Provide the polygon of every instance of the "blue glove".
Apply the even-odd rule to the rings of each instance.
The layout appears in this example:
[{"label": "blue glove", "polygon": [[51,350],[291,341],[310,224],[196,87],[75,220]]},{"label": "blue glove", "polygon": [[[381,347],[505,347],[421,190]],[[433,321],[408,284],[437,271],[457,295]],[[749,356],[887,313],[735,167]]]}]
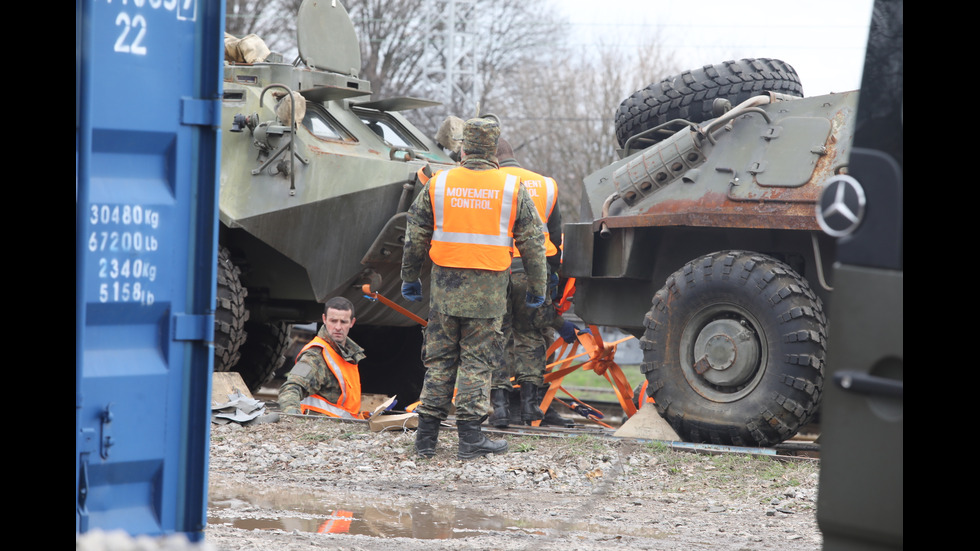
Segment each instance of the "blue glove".
[{"label": "blue glove", "polygon": [[422,301],[422,290],[420,280],[415,282],[403,282],[401,290],[402,295],[405,299],[416,302]]},{"label": "blue glove", "polygon": [[556,300],[558,297],[558,290],[559,278],[557,274],[553,272],[549,276],[547,286],[548,290],[548,294],[551,296],[552,300]]},{"label": "blue glove", "polygon": [[572,343],[576,341],[576,337],[578,329],[576,325],[569,321],[565,321],[561,328],[559,329],[559,333],[563,340],[567,343]]},{"label": "blue glove", "polygon": [[544,304],[545,298],[544,296],[535,296],[529,290],[526,294],[526,306],[530,308],[539,308]]}]

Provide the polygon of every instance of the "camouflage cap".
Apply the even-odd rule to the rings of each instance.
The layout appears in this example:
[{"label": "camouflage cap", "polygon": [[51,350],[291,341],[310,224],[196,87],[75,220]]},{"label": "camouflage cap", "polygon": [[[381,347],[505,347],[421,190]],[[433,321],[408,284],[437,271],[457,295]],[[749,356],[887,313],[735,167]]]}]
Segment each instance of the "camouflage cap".
[{"label": "camouflage cap", "polygon": [[495,155],[500,132],[500,127],[499,123],[493,120],[482,118],[474,118],[466,121],[463,131],[463,142],[462,149],[468,155],[484,157],[491,157]]},{"label": "camouflage cap", "polygon": [[462,140],[464,121],[458,117],[450,116],[444,120],[435,137],[438,144],[453,152],[459,152]]}]

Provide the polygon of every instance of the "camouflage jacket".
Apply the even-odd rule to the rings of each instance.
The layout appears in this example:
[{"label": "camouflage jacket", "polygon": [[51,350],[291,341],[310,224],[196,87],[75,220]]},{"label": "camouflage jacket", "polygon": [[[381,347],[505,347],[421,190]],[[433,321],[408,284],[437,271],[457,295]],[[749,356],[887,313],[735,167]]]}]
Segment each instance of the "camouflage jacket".
[{"label": "camouflage jacket", "polygon": [[[312,394],[317,394],[333,402],[340,398],[341,391],[339,382],[327,365],[322,355],[320,348],[316,347],[307,350],[300,355],[279,391],[279,403],[282,411],[290,413],[289,408],[294,408],[298,411],[302,400]],[[358,363],[366,357],[363,349],[348,337],[343,347],[338,346],[335,348],[346,361],[352,363]],[[334,343],[327,330],[325,325],[318,330],[317,336],[329,343]]]},{"label": "camouflage jacket", "polygon": [[[489,318],[503,316],[506,310],[509,270],[497,272],[488,270],[451,268],[443,267],[433,264],[429,287],[430,309],[449,315],[473,318]],[[544,235],[540,228],[540,220],[529,193],[521,186],[519,190],[518,211],[513,228],[514,241],[523,258],[528,280],[529,289],[538,296],[545,296],[547,269],[544,254]],[[427,183],[409,209],[402,263],[401,278],[406,282],[418,281],[427,258],[434,229],[434,217]],[[480,159],[466,158],[460,166],[470,170],[497,170],[496,164]]]}]

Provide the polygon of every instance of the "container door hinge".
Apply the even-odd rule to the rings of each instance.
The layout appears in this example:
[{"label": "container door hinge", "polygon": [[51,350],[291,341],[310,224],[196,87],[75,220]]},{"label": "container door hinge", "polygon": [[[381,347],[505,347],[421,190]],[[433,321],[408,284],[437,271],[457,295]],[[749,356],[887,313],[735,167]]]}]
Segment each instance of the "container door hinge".
[{"label": "container door hinge", "polygon": [[80,465],[79,482],[79,486],[77,489],[77,501],[76,506],[79,517],[79,531],[84,532],[88,531],[89,517],[87,507],[87,498],[89,494],[89,478],[87,466],[87,461],[82,461]]},{"label": "container door hinge", "polygon": [[220,118],[220,102],[217,100],[210,100],[190,98],[181,98],[181,124],[188,125],[200,125],[216,127],[220,127],[221,123]]},{"label": "container door hinge", "polygon": [[199,341],[212,342],[214,339],[214,314],[195,315],[178,313],[173,315],[173,330],[174,340],[183,341]]},{"label": "container door hinge", "polygon": [[110,448],[117,443],[111,435],[111,425],[114,415],[111,410],[112,403],[106,405],[104,410],[100,414],[100,423],[99,450],[100,456],[104,459],[108,459]]}]

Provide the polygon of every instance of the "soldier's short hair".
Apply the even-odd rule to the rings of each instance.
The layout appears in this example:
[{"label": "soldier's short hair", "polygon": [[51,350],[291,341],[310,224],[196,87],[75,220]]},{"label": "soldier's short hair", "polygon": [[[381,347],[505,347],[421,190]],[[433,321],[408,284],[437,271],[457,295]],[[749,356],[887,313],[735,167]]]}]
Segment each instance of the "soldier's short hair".
[{"label": "soldier's short hair", "polygon": [[353,304],[346,298],[338,296],[330,299],[325,303],[324,310],[324,314],[326,314],[328,309],[332,309],[351,312],[351,318],[355,318]]},{"label": "soldier's short hair", "polygon": [[496,154],[497,157],[502,161],[506,159],[514,159],[515,155],[513,148],[510,143],[506,139],[502,137],[498,139]]}]

